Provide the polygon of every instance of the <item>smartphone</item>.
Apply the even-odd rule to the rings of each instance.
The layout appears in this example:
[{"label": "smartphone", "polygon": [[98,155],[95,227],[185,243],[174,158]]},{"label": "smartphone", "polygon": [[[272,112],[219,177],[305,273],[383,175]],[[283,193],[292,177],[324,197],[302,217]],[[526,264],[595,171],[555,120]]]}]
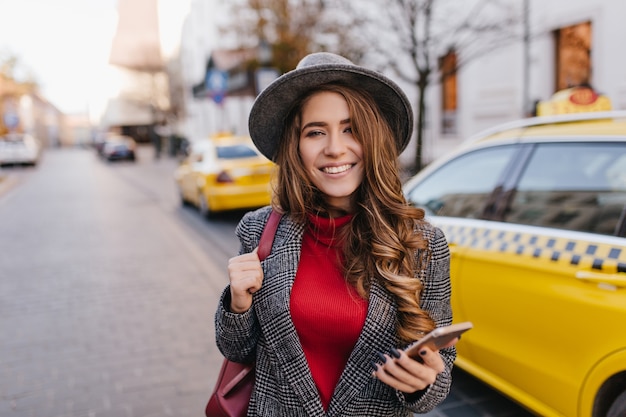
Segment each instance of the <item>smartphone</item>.
[{"label": "smartphone", "polygon": [[461,322],[463,323],[452,324],[452,325],[440,327],[433,330],[422,338],[410,345],[405,351],[411,358],[419,358],[419,351],[425,346],[427,346],[434,350],[438,350],[444,347],[454,339],[461,336],[460,335],[473,327],[472,322]]}]

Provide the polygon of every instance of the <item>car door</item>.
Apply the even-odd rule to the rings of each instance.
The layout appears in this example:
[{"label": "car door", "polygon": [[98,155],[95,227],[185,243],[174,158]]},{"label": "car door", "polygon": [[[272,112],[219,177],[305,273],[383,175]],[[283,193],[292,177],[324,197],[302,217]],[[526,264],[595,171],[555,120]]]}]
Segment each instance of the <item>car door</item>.
[{"label": "car door", "polygon": [[199,204],[199,188],[200,172],[206,156],[206,151],[202,150],[201,152],[192,152],[181,165],[179,169],[181,175],[180,186],[183,194],[187,200],[198,206]]},{"label": "car door", "polygon": [[433,169],[423,172],[405,185],[405,193],[410,203],[423,208],[426,213],[426,219],[443,230],[448,241],[451,253],[451,273],[453,322],[471,321],[475,322],[475,328],[464,336],[458,345],[459,357],[471,357],[470,351],[474,338],[480,338],[482,331],[472,314],[474,300],[465,296],[465,288],[472,288],[475,284],[466,278],[464,261],[472,242],[477,237],[468,232],[475,229],[478,224],[489,224],[481,219],[491,203],[498,194],[509,172],[515,164],[516,157],[521,147],[517,145],[502,145],[474,150],[451,158]]},{"label": "car door", "polygon": [[503,210],[503,221],[458,223],[446,229],[452,241],[471,240],[458,270],[453,289],[460,301],[463,318],[474,322],[475,328],[463,341],[468,345],[461,353],[474,371],[506,393],[531,404],[544,415],[577,415],[578,396],[586,376],[603,357],[626,347],[626,332],[614,328],[615,323],[626,323],[626,237],[618,236],[626,204],[626,143],[576,143],[535,143]]}]

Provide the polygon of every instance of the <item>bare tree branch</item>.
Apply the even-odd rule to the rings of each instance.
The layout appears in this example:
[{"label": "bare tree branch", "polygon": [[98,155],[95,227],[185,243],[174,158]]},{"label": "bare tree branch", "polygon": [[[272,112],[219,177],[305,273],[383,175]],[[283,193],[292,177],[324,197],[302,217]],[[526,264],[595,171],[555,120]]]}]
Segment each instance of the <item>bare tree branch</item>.
[{"label": "bare tree branch", "polygon": [[231,21],[221,27],[221,32],[238,38],[239,47],[254,47],[262,40],[267,41],[273,48],[273,66],[284,72],[291,70],[303,56],[309,53],[324,50],[336,52],[353,59],[362,57],[367,46],[355,37],[351,29],[360,23],[359,16],[353,16],[347,21],[344,15],[333,12],[339,10],[342,2],[337,0],[233,0],[232,5]]},{"label": "bare tree branch", "polygon": [[380,1],[359,0],[359,9],[351,2],[353,14],[358,15],[367,9],[384,10],[384,13],[369,14],[370,20],[358,28],[371,46],[370,51],[376,56],[375,60],[381,68],[392,71],[401,80],[415,86],[418,96],[416,103],[417,119],[416,128],[417,144],[414,170],[420,170],[423,165],[422,156],[422,140],[424,132],[424,120],[426,89],[434,82],[440,82],[444,75],[437,65],[438,59],[450,51],[455,51],[458,55],[456,67],[451,69],[452,73],[477,58],[520,39],[520,16],[516,14],[518,10],[499,0],[386,0],[381,9]]},{"label": "bare tree branch", "polygon": [[421,152],[423,135],[426,89],[434,82],[439,82],[444,75],[438,65],[439,58],[452,50],[457,54],[456,67],[449,69],[452,73],[480,56],[514,42],[521,36],[521,17],[519,5],[501,0],[264,0],[229,0],[227,4],[232,4],[232,20],[221,30],[237,38],[240,45],[253,47],[263,38],[272,45],[274,54],[273,65],[284,72],[293,69],[301,57],[311,52],[322,50],[340,53],[356,63],[366,63],[381,71],[390,70],[401,80],[415,86],[419,96],[416,101],[417,121],[416,131],[417,141],[416,157],[414,170],[422,168]]}]

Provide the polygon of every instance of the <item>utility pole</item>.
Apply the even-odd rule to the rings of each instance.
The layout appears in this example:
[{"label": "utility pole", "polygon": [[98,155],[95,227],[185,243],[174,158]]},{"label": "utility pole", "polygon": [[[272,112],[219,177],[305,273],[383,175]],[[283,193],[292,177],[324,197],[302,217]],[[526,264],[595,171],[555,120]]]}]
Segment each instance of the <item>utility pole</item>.
[{"label": "utility pole", "polygon": [[529,1],[531,0],[523,0],[523,51],[524,55],[523,60],[523,100],[522,117],[524,118],[529,116],[532,112],[530,100],[530,37],[529,8],[530,10]]}]

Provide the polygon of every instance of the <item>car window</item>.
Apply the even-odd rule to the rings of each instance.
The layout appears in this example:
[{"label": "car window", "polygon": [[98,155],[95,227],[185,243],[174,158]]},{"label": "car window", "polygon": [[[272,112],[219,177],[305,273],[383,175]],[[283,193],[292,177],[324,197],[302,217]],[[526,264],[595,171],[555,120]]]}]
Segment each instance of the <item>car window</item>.
[{"label": "car window", "polygon": [[16,144],[20,144],[24,143],[25,137],[25,135],[19,134],[8,134],[8,135],[1,137],[2,142],[7,143]]},{"label": "car window", "polygon": [[504,219],[508,222],[603,234],[613,234],[626,203],[626,143],[547,143],[538,144],[523,172]]},{"label": "car window", "polygon": [[232,159],[252,157],[256,157],[257,153],[250,147],[245,145],[241,145],[218,146],[217,149],[217,157],[221,159]]},{"label": "car window", "polygon": [[487,199],[496,186],[504,171],[511,161],[518,146],[514,145],[506,145],[496,147],[480,149],[458,157],[448,162],[422,181],[415,187],[407,191],[407,198],[412,204],[425,209],[429,214],[452,217],[479,218],[482,214]]}]

